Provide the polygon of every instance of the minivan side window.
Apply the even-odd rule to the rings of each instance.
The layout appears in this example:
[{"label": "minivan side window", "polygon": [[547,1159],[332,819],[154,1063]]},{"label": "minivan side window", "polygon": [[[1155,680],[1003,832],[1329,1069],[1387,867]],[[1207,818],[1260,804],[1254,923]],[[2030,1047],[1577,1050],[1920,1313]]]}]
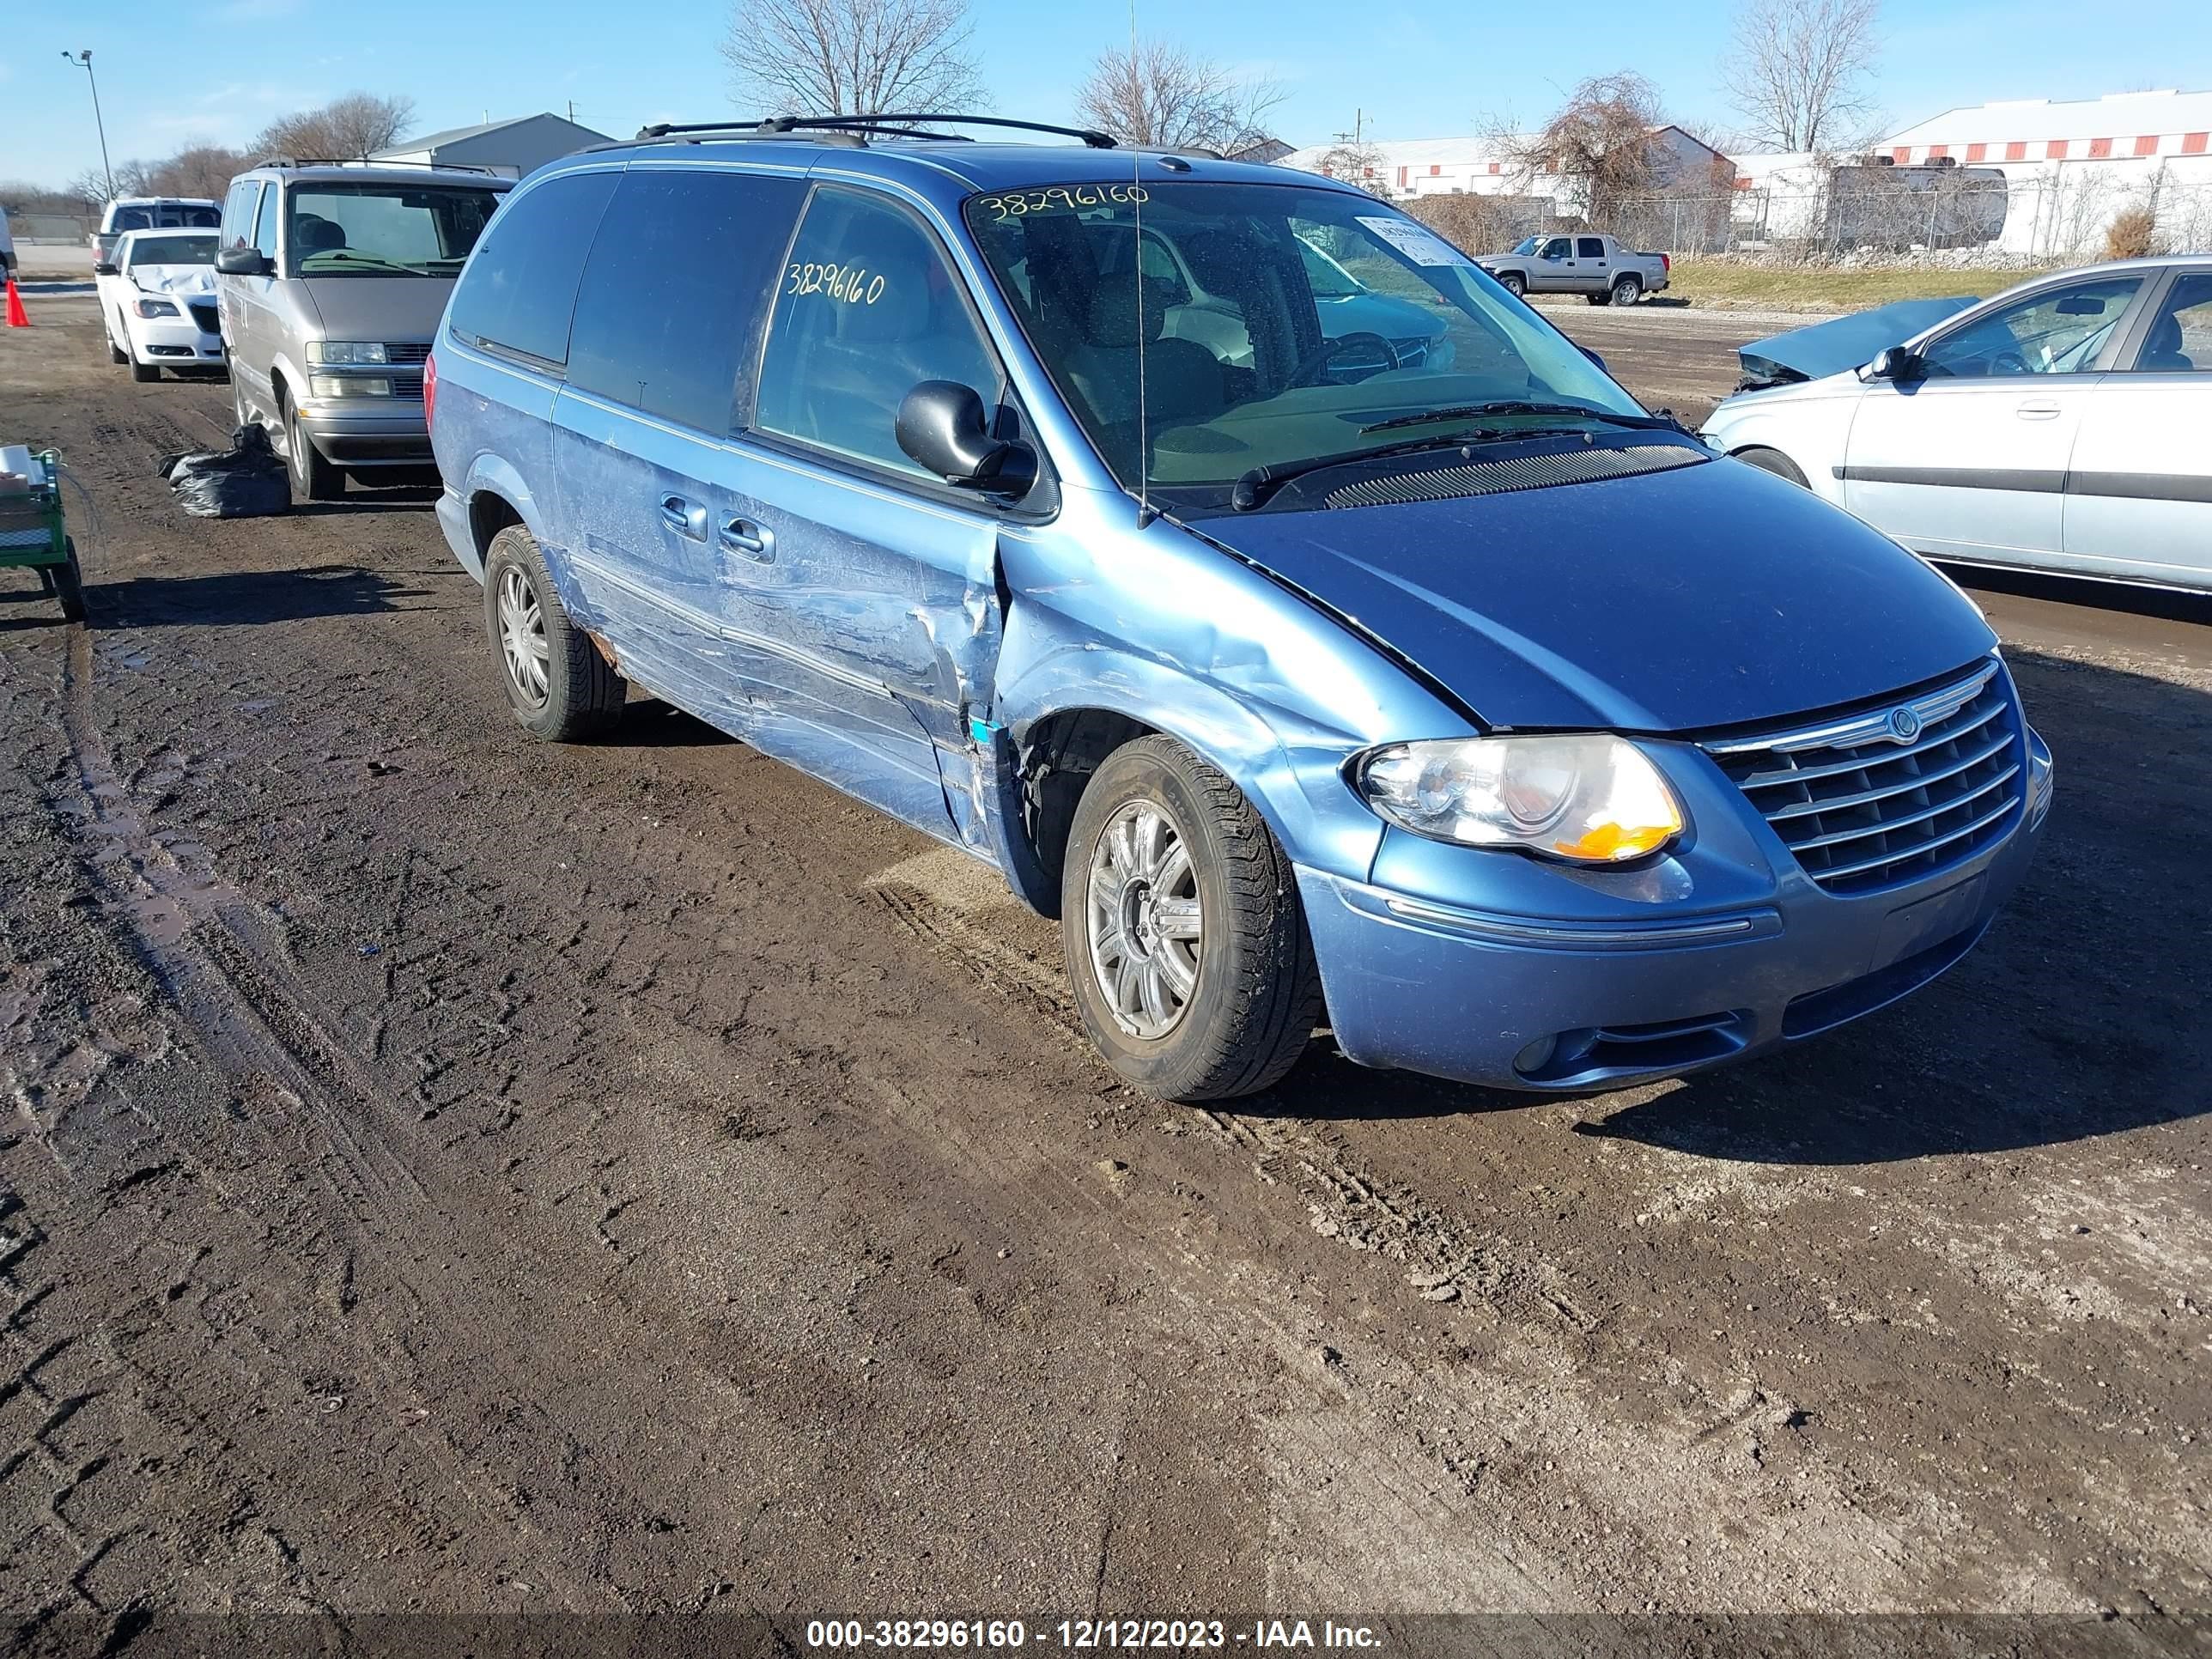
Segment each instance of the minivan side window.
[{"label": "minivan side window", "polygon": [[263,191],[252,232],[252,246],[273,263],[277,254],[277,210],[282,193],[280,185],[270,184]]},{"label": "minivan side window", "polygon": [[250,179],[234,183],[227,195],[223,211],[222,244],[224,247],[244,247],[251,245],[253,216],[261,186],[260,181]]},{"label": "minivan side window", "polygon": [[568,383],[602,397],[718,437],[730,433],[750,391],[748,373],[763,313],[806,188],[802,179],[779,174],[635,167],[624,174],[600,223],[578,292],[568,350]]},{"label": "minivan side window", "polygon": [[763,362],[757,428],[881,467],[939,482],[906,456],[895,440],[895,416],[905,396],[921,380],[945,380],[974,387],[989,407],[1000,399],[1001,376],[995,359],[936,240],[919,222],[886,200],[842,188],[823,188],[812,199],[781,278]]},{"label": "minivan side window", "polygon": [[568,360],[572,316],[583,269],[605,208],[622,175],[618,171],[594,171],[558,175],[505,203],[476,248],[451,305],[447,321],[453,333],[465,343],[514,352],[550,365],[562,365]]}]

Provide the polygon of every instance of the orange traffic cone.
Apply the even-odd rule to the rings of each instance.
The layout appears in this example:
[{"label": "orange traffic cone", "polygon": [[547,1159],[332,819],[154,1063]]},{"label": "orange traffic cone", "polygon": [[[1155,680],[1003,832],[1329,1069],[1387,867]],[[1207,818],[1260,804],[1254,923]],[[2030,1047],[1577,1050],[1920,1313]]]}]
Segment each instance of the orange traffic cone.
[{"label": "orange traffic cone", "polygon": [[21,300],[20,293],[11,272],[8,276],[6,283],[6,323],[9,327],[28,327],[30,322]]}]

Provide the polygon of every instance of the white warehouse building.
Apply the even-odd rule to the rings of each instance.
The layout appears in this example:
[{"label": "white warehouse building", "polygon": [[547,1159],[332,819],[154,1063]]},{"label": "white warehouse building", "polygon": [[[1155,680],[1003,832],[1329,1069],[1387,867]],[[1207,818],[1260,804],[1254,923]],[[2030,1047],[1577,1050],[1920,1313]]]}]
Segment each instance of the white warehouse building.
[{"label": "white warehouse building", "polygon": [[[1334,176],[1341,176],[1389,200],[1403,201],[1443,194],[1522,195],[1549,198],[1554,211],[1569,215],[1576,210],[1577,180],[1561,174],[1526,172],[1513,155],[1533,143],[1533,137],[1503,139],[1473,137],[1374,142],[1358,146],[1316,145],[1292,151],[1277,165]],[[1677,126],[1668,125],[1650,130],[1656,152],[1653,184],[1661,188],[1713,176],[1717,165],[1726,179],[1728,159]],[[1357,155],[1359,178],[1350,178],[1346,158]]]}]

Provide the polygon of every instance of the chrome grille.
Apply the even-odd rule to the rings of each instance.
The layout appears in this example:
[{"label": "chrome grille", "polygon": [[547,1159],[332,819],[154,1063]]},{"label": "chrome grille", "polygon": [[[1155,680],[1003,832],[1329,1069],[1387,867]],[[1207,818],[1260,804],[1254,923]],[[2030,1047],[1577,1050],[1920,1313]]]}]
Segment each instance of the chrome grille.
[{"label": "chrome grille", "polygon": [[426,361],[431,349],[428,343],[386,343],[387,362],[391,365],[421,365]]},{"label": "chrome grille", "polygon": [[1854,895],[1924,878],[1966,860],[2002,839],[2017,822],[2027,788],[2021,715],[2008,677],[1995,662],[1938,691],[1899,701],[1861,715],[1766,736],[1713,742],[1704,745],[1822,888],[1836,895]]}]

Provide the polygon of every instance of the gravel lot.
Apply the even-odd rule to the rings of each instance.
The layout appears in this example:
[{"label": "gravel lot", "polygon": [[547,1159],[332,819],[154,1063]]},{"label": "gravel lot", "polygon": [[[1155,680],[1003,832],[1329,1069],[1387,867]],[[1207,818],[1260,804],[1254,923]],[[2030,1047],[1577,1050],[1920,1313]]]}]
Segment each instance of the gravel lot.
[{"label": "gravel lot", "polygon": [[[1680,1084],[1538,1102],[1352,1068],[1320,1044],[1279,1091],[1234,1110],[1163,1108],[1122,1090],[1079,1040],[1053,933],[961,859],[679,715],[640,705],[610,743],[532,747],[505,716],[473,586],[452,562],[420,492],[369,493],[274,520],[210,525],[173,512],[153,458],[216,440],[229,412],[222,385],[135,385],[106,363],[88,300],[34,294],[33,330],[0,335],[0,438],[58,445],[96,500],[89,629],[66,629],[17,572],[0,609],[0,1629],[34,1652],[128,1642],[161,1609],[319,1615],[342,1632],[380,1612],[987,1615],[1395,1616],[1429,1612],[1978,1612],[2147,1618],[2212,1607],[2212,1255],[2205,943],[2212,935],[2212,631],[2201,608],[1985,590],[2034,718],[2059,756],[2060,805],[2039,868],[1984,947],[1919,998],[1798,1052]],[[1744,323],[1650,308],[1559,316],[1645,397],[1695,419],[1728,387]]]}]

